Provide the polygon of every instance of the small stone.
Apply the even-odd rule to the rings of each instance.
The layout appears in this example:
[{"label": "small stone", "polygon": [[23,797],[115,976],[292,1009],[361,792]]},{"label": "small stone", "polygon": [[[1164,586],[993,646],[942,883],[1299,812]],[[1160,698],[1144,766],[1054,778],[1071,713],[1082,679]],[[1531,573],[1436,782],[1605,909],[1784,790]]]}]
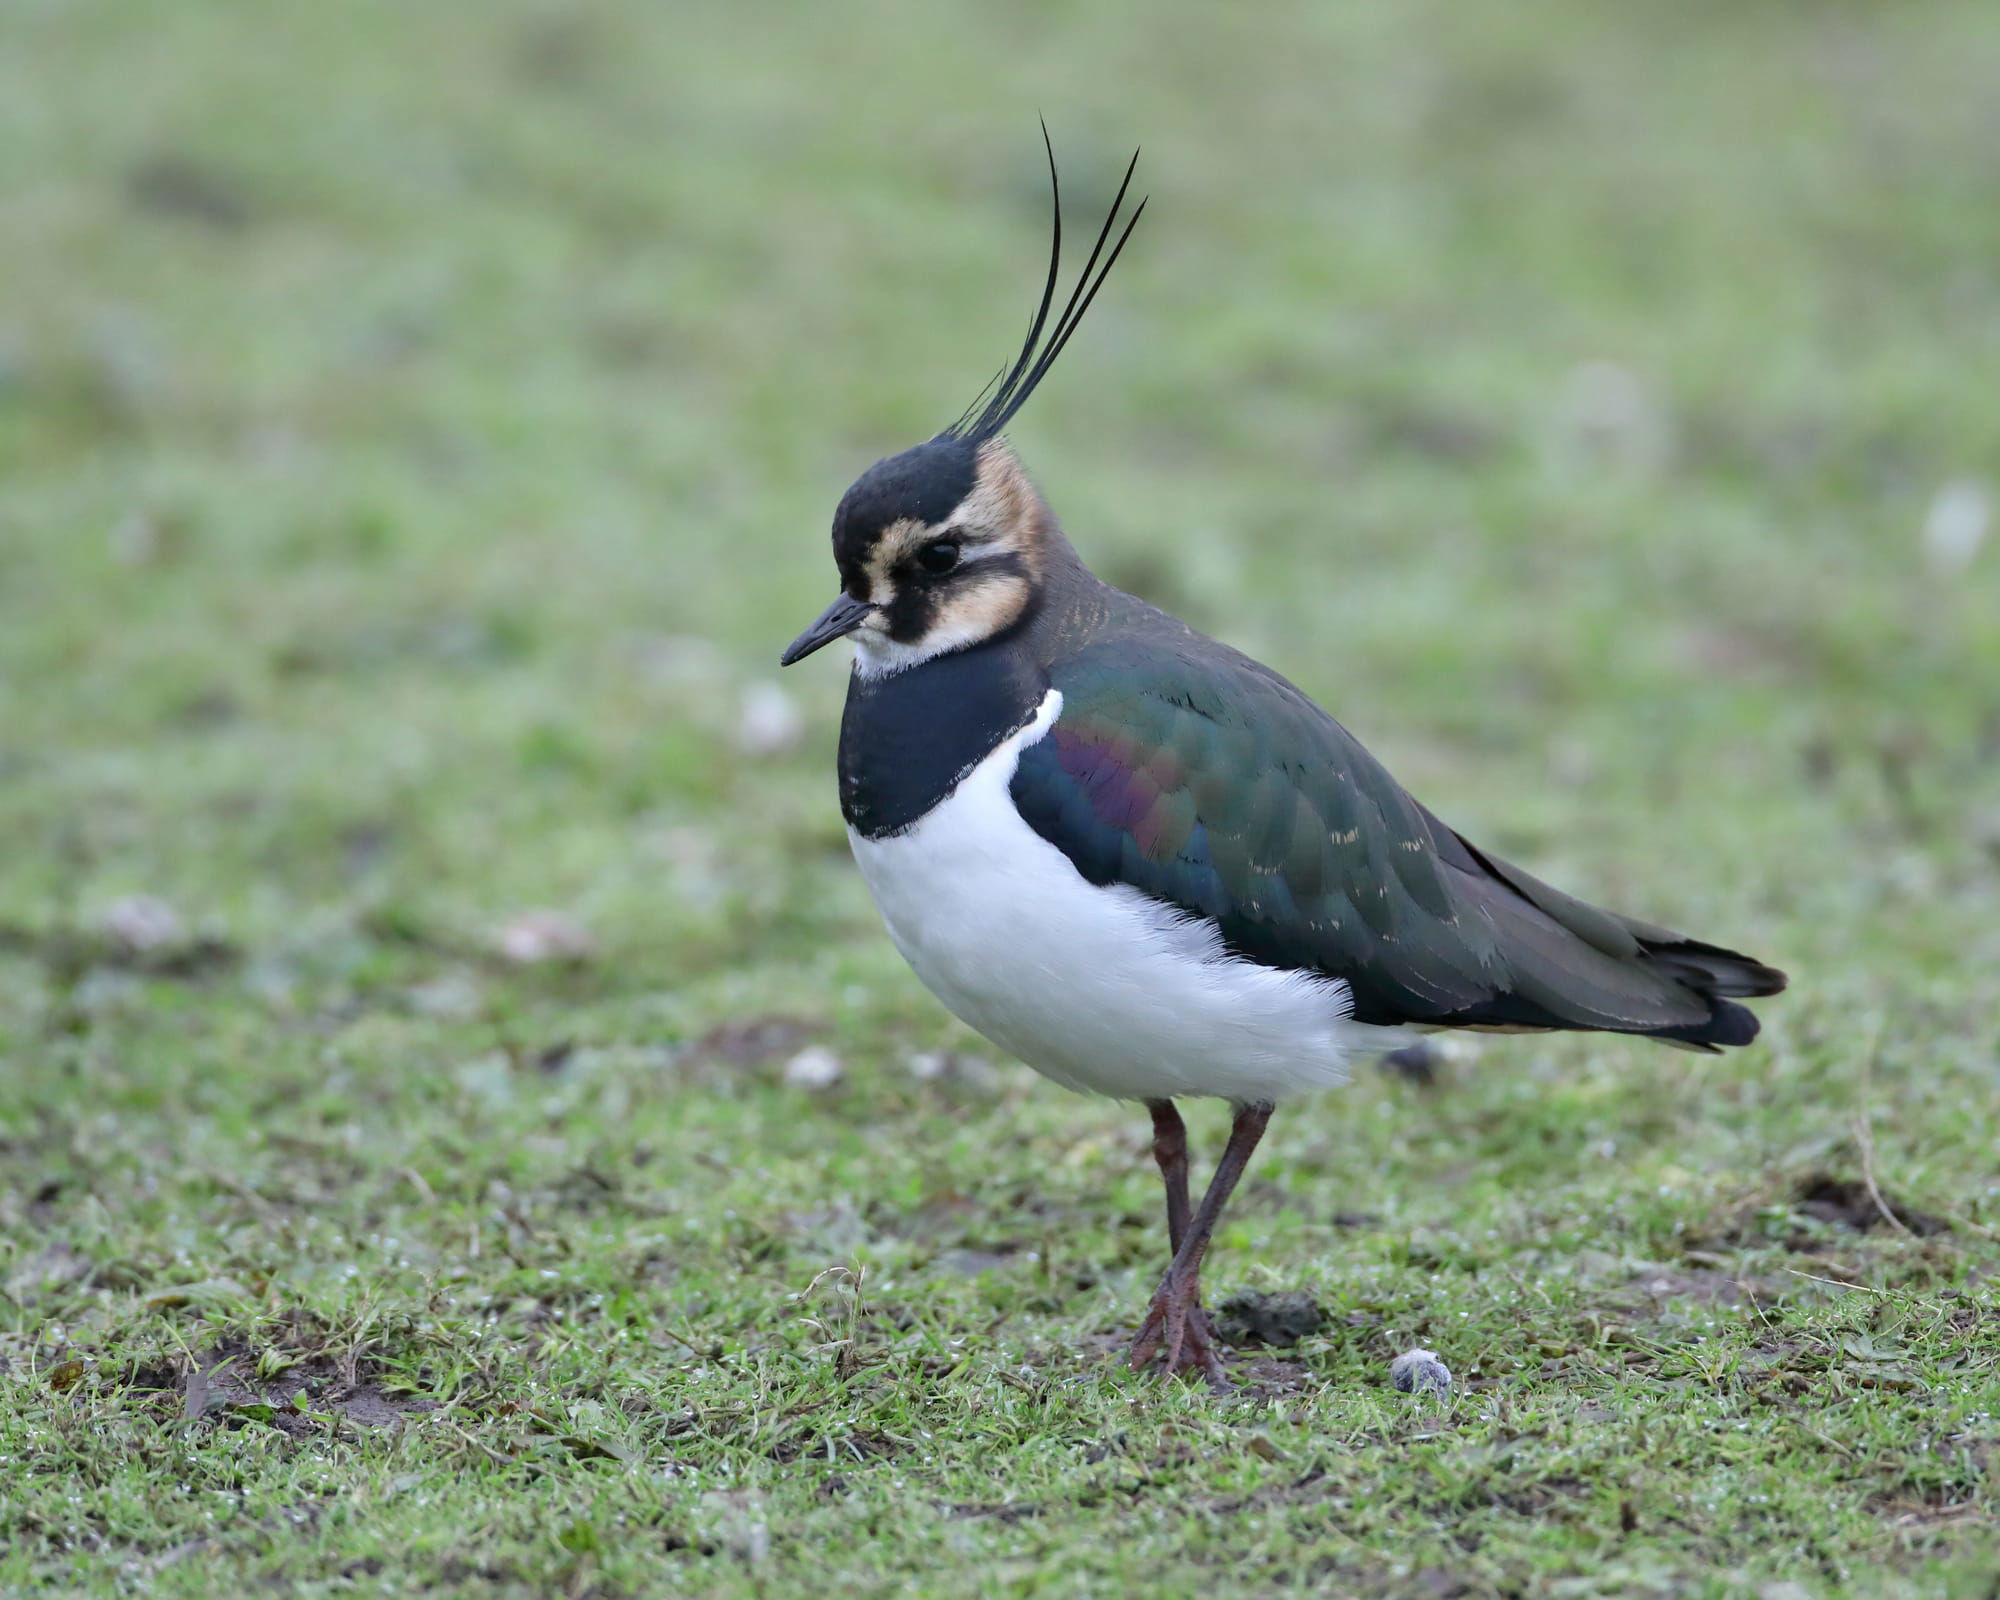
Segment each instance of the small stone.
[{"label": "small stone", "polygon": [[497,942],[501,954],[511,961],[524,965],[561,961],[579,961],[594,953],[595,942],[588,930],[568,914],[550,910],[529,910],[516,915],[500,931]]},{"label": "small stone", "polygon": [[822,1046],[809,1046],[797,1053],[787,1062],[783,1071],[784,1082],[789,1086],[817,1092],[828,1089],[838,1084],[844,1076],[844,1067],[838,1056]]},{"label": "small stone", "polygon": [[1266,1293],[1245,1290],[1224,1298],[1217,1307],[1216,1330],[1222,1339],[1233,1346],[1257,1345],[1275,1348],[1291,1348],[1320,1330],[1326,1322],[1325,1312],[1310,1294],[1300,1291]]},{"label": "small stone", "polygon": [[115,944],[131,954],[144,954],[177,943],[184,935],[183,921],[174,908],[159,898],[147,895],[134,895],[119,899],[107,907],[100,920],[101,931]]},{"label": "small stone", "polygon": [[1440,1398],[1449,1397],[1452,1381],[1450,1371],[1432,1350],[1414,1348],[1397,1357],[1391,1364],[1392,1385],[1400,1392],[1411,1394],[1429,1394]]},{"label": "small stone", "polygon": [[746,688],[741,699],[736,739],[738,747],[747,755],[761,757],[780,753],[797,744],[805,732],[805,717],[792,696],[776,683],[760,682]]},{"label": "small stone", "polygon": [[1992,498],[1982,483],[1969,479],[1953,479],[1940,486],[1930,502],[1922,527],[1921,544],[1926,566],[1935,577],[1951,578],[1963,573],[1976,558],[1989,533],[1993,518]]}]

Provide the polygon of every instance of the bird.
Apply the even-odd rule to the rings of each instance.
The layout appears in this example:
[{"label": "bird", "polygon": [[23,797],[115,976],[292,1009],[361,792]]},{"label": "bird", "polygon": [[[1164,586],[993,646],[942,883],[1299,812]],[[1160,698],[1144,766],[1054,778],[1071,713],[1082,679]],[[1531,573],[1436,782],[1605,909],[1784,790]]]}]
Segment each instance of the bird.
[{"label": "bird", "polygon": [[[1128,1350],[1132,1369],[1230,1387],[1215,1326],[1201,1302],[1200,1274],[1215,1226],[1280,1102],[1344,1082],[1353,1067],[1437,1030],[1626,1033],[1705,1053],[1752,1043],[1760,1023],[1742,1000],[1779,993],[1787,976],[1747,955],[1577,900],[1462,836],[1410,795],[1345,727],[1278,672],[1097,578],[1079,554],[1003,432],[1066,348],[1146,209],[1143,197],[1112,241],[1138,164],[1135,152],[1080,276],[1052,322],[1062,256],[1062,198],[1053,144],[1043,124],[1054,217],[1046,281],[1020,352],[947,428],[862,472],[840,499],[830,529],[840,592],[781,654],[786,667],[843,638],[854,648],[837,749],[839,797],[853,856],[893,943],[929,991],[970,1028],[1062,1086],[1144,1105],[1165,1193],[1168,1264]],[[1179,1099],[1228,1101],[1231,1131],[1202,1199],[1191,1205],[1188,1140]]]}]

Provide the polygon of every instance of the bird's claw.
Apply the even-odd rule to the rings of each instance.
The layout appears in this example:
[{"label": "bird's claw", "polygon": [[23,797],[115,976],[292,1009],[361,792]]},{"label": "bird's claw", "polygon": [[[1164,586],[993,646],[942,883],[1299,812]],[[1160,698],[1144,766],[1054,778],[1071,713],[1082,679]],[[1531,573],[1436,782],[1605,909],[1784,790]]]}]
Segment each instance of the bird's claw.
[{"label": "bird's claw", "polygon": [[1225,1373],[1214,1328],[1200,1302],[1198,1282],[1192,1279],[1180,1282],[1171,1271],[1156,1293],[1132,1344],[1128,1365],[1137,1372],[1155,1367],[1162,1378],[1197,1373],[1217,1392],[1227,1392],[1231,1386]]}]

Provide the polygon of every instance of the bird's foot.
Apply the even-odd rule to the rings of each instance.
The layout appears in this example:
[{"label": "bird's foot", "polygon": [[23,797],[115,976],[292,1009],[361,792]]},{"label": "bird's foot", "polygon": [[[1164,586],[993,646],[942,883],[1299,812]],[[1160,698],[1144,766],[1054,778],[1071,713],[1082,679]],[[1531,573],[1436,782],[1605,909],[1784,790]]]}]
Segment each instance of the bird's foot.
[{"label": "bird's foot", "polygon": [[1219,1394],[1232,1389],[1222,1364],[1219,1341],[1200,1300],[1198,1279],[1191,1275],[1181,1279],[1170,1269],[1154,1297],[1132,1345],[1128,1363],[1134,1371],[1156,1370],[1162,1378],[1197,1373]]}]

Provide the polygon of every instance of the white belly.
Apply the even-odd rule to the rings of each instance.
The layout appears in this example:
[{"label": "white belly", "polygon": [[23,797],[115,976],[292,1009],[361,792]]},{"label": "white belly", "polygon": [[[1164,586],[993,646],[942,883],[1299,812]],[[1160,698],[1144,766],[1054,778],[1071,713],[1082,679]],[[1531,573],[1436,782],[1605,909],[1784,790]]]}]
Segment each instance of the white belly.
[{"label": "white belly", "polygon": [[1022,748],[1044,737],[1062,709],[1060,693],[1051,689],[1034,719],[964,778],[954,793],[903,834],[874,841],[849,832],[852,850],[895,944],[925,985],[962,1021],[1047,1076],[1068,1087],[1132,1100],[1193,1095],[1263,1102],[1343,1082],[1350,1058],[1382,1053],[1405,1041],[1396,1030],[1353,1023],[1351,990],[1338,980],[1268,968],[1227,954],[1214,930],[1127,886],[1095,887],[1020,818],[1007,791]]}]

